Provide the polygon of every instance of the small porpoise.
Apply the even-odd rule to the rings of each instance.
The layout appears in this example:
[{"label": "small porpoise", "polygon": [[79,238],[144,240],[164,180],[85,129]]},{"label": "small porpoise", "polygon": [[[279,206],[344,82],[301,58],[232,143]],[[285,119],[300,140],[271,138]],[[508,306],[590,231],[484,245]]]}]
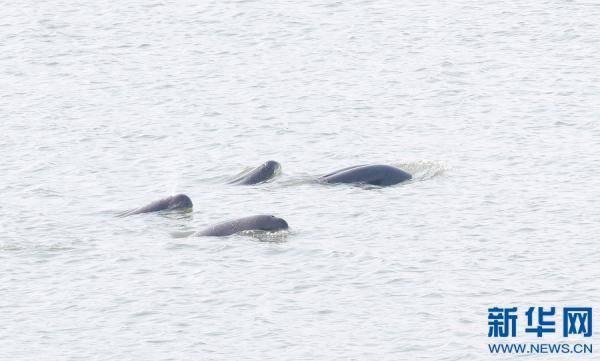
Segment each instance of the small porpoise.
[{"label": "small porpoise", "polygon": [[359,183],[380,186],[388,186],[400,183],[412,179],[411,174],[392,166],[386,165],[359,165],[357,166],[347,167],[320,177],[319,180],[326,183]]},{"label": "small porpoise", "polygon": [[239,232],[256,230],[261,231],[275,231],[288,229],[288,223],[283,219],[270,215],[255,215],[219,223],[195,234],[198,236],[210,236],[219,237],[232,235]]},{"label": "small porpoise", "polygon": [[261,165],[247,172],[242,173],[236,178],[229,182],[230,184],[243,185],[252,185],[262,183],[267,181],[273,178],[281,172],[281,165],[275,161],[269,160]]},{"label": "small porpoise", "polygon": [[124,212],[119,216],[126,216],[138,214],[143,213],[155,212],[165,210],[188,209],[193,207],[193,204],[191,200],[187,195],[183,194],[178,194],[166,198],[155,201],[145,206],[132,210]]}]

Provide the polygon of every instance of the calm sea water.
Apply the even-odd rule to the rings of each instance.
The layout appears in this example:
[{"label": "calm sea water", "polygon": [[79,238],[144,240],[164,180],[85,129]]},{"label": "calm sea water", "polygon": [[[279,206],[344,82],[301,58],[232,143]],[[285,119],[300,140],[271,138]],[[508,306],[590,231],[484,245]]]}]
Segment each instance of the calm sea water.
[{"label": "calm sea water", "polygon": [[[494,306],[600,306],[599,196],[600,132],[600,5],[592,1],[418,1],[134,1],[115,2],[23,1],[2,3],[0,16],[0,360],[497,360],[487,351],[487,308]],[[318,185],[309,180],[328,171],[359,163],[391,163],[415,174],[413,182],[384,189]],[[285,218],[292,228],[288,235],[266,242],[240,235],[222,239],[185,236],[215,222],[264,212]],[[195,203],[193,214],[150,214],[118,219],[117,213],[174,193],[187,193]],[[224,184],[232,175],[270,159],[282,162],[283,174],[274,182],[254,187],[237,187]]]}]

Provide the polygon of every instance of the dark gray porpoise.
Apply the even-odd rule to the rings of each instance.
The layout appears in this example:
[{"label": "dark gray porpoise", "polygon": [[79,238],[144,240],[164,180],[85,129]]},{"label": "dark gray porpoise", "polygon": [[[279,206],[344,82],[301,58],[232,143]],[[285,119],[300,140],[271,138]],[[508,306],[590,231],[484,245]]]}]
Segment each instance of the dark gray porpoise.
[{"label": "dark gray porpoise", "polygon": [[121,214],[121,216],[126,216],[143,213],[155,212],[163,210],[187,209],[193,207],[192,200],[186,195],[182,194],[179,194],[155,201],[147,205]]},{"label": "dark gray porpoise", "polygon": [[196,236],[217,236],[215,237],[227,236],[244,231],[256,230],[267,231],[275,231],[288,229],[288,225],[285,220],[271,215],[256,215],[254,216],[246,217],[219,223],[197,233]]},{"label": "dark gray porpoise", "polygon": [[413,177],[408,173],[395,167],[386,165],[360,165],[356,166],[345,168],[339,170],[323,176],[318,179],[321,181],[327,183],[359,183],[380,186],[387,186],[397,184],[411,179]]},{"label": "dark gray porpoise", "polygon": [[281,170],[281,165],[275,161],[270,160],[248,172],[245,172],[235,179],[229,182],[230,184],[245,185],[251,185],[265,182],[275,177]]}]

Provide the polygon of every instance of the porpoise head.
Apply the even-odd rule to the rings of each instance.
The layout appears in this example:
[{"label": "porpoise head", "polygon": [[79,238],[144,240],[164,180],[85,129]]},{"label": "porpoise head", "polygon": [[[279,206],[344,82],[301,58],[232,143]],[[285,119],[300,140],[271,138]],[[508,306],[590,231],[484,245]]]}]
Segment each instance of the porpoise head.
[{"label": "porpoise head", "polygon": [[169,209],[183,209],[192,208],[193,204],[191,200],[187,195],[183,194],[178,194],[176,195],[171,197],[169,201],[168,208]]},{"label": "porpoise head", "polygon": [[267,231],[271,231],[284,230],[289,228],[288,223],[284,219],[276,217],[272,215],[264,215],[262,216],[258,216],[259,226],[260,230]]},{"label": "porpoise head", "polygon": [[280,163],[277,162],[272,160],[269,160],[262,165],[262,168],[267,171],[271,174],[275,175],[280,173],[281,171],[281,167]]}]

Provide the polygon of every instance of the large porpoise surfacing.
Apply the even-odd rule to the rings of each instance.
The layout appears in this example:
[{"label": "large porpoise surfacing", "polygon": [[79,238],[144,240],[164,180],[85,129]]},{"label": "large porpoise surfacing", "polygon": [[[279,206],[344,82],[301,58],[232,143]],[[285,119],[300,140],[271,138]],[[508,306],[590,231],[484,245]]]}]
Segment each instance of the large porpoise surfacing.
[{"label": "large porpoise surfacing", "polygon": [[202,231],[195,234],[199,236],[212,236],[219,237],[232,235],[244,231],[251,231],[255,230],[262,231],[271,231],[271,232],[288,229],[288,225],[285,220],[271,215],[256,215],[227,221],[213,225]]},{"label": "large porpoise surfacing", "polygon": [[323,176],[318,179],[321,181],[327,183],[356,183],[380,186],[388,186],[400,183],[411,179],[413,177],[408,173],[395,167],[387,165],[360,165],[356,166],[345,168],[339,170]]}]

